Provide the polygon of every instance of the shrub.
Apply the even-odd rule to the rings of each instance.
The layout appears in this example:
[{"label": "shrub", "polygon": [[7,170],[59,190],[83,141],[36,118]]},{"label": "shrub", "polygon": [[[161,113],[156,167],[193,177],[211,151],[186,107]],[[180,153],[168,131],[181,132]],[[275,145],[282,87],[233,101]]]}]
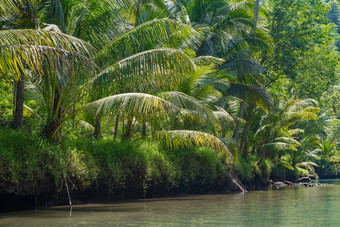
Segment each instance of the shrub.
[{"label": "shrub", "polygon": [[3,127],[0,127],[0,192],[4,192],[17,195],[37,195],[41,193],[47,194],[56,191],[56,186],[60,185],[63,180],[63,175],[68,176],[68,179],[74,181],[78,187],[83,188],[89,185],[96,177],[97,172],[96,168],[93,164],[93,161],[86,157],[83,153],[76,150],[66,151],[62,150],[54,143],[42,138],[35,132],[28,133],[23,130],[15,130]]},{"label": "shrub", "polygon": [[17,194],[18,195],[25,194],[34,195],[44,191],[50,190],[50,181],[58,183],[61,177],[62,167],[59,161],[62,155],[62,153],[58,147],[41,139],[34,133],[30,134],[30,135],[22,130],[16,130],[4,128],[0,128],[0,180],[0,190],[4,192]]},{"label": "shrub", "polygon": [[64,142],[70,149],[85,150],[87,156],[91,156],[94,160],[99,170],[99,174],[98,185],[105,185],[110,195],[121,192],[133,191],[141,193],[145,195],[174,191],[200,192],[214,189],[219,179],[225,177],[223,155],[218,155],[215,150],[208,148],[198,148],[182,149],[174,151],[170,151],[158,142],[146,139],[134,141],[114,141],[110,138],[105,138],[100,140],[82,139]]},{"label": "shrub", "polygon": [[28,133],[24,130],[15,130],[3,127],[0,130],[0,193],[6,193],[23,196],[54,195],[60,190],[65,191],[64,182],[64,175],[69,182],[69,186],[76,186],[79,194],[86,191],[91,192],[95,191],[102,198],[133,197],[149,196],[171,192],[190,192],[195,193],[216,190],[219,183],[225,180],[225,157],[210,148],[194,148],[170,151],[158,142],[146,139],[133,141],[115,141],[110,138],[106,138],[99,140],[94,140],[90,137],[80,137],[68,136],[60,145],[42,138],[35,132]]},{"label": "shrub", "polygon": [[210,148],[202,148],[195,147],[187,149],[181,149],[174,151],[168,151],[167,153],[170,163],[172,163],[172,168],[174,168],[175,178],[173,183],[173,187],[181,187],[188,191],[193,192],[199,192],[213,190],[216,186],[219,179],[225,177],[225,171],[223,163],[216,153],[216,151]]}]

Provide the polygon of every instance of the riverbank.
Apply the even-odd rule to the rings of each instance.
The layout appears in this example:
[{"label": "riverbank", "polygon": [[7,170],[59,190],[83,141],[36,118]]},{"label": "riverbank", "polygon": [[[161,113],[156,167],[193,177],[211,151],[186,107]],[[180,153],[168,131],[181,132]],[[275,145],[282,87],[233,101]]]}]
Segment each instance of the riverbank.
[{"label": "riverbank", "polygon": [[[5,127],[0,127],[0,211],[40,208],[45,208],[51,206],[68,204],[67,187],[69,188],[73,203],[88,203],[122,201],[130,199],[149,198],[195,194],[202,194],[222,192],[240,191],[231,178],[240,178],[249,190],[269,186],[270,182],[266,179],[270,173],[269,169],[259,174],[259,170],[254,168],[253,162],[240,157],[233,166],[227,165],[225,155],[210,148],[200,148],[196,147],[171,151],[159,142],[146,139],[130,141],[114,141],[112,137],[96,140],[89,136],[75,137],[67,136],[58,144],[45,139],[36,133],[23,130],[15,130]],[[273,181],[283,179],[273,177]]]},{"label": "riverbank", "polygon": [[80,203],[118,201],[129,199],[161,197],[165,196],[229,191],[234,190],[235,186],[226,173],[227,168],[224,155],[209,148],[194,148],[172,151],[168,150],[158,142],[149,140],[127,141],[114,141],[110,139],[93,140],[87,137],[79,139],[68,138],[58,144],[42,139],[39,135],[21,130],[17,131],[7,128],[1,128],[0,139],[0,197],[0,211],[34,208],[40,208],[55,205],[67,204],[66,181],[71,192],[72,201]]}]

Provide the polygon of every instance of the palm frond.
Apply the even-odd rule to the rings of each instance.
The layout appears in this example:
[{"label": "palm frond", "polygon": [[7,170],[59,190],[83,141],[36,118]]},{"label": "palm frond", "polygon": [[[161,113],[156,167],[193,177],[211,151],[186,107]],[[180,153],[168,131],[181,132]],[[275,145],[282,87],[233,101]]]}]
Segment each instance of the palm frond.
[{"label": "palm frond", "polygon": [[79,122],[80,127],[84,128],[85,129],[90,131],[94,131],[95,127],[94,129],[94,126],[93,126],[89,123],[85,121],[81,120]]},{"label": "palm frond", "polygon": [[222,65],[225,61],[224,59],[211,56],[202,56],[198,57],[193,59],[193,60],[197,66],[201,67],[205,66],[209,66],[216,67]]},{"label": "palm frond", "polygon": [[152,49],[160,45],[170,39],[172,35],[176,34],[180,34],[184,37],[192,37],[195,33],[195,31],[186,25],[174,20],[170,19],[157,19],[144,23],[125,33],[111,42],[111,43],[101,50],[97,57],[98,61],[101,61],[103,65],[107,67],[107,66],[115,63],[123,59],[140,52]]},{"label": "palm frond", "polygon": [[223,98],[223,94],[230,86],[230,82],[228,78],[226,78],[230,75],[222,71],[217,71],[219,72],[213,72],[200,75],[196,80],[194,85],[194,89],[192,89],[191,94],[196,98],[203,101],[208,104],[213,104],[215,103],[222,98]]},{"label": "palm frond", "polygon": [[319,167],[316,163],[312,162],[300,162],[302,163],[298,163],[297,166],[300,167],[304,168],[311,172],[317,179],[318,177],[318,176],[314,168],[315,167]]},{"label": "palm frond", "polygon": [[[233,10],[240,9],[244,9],[244,7],[248,7],[251,3],[247,1],[238,1],[240,2],[235,2],[230,4],[229,6],[228,4],[228,9]],[[254,4],[253,2],[252,5]]]},{"label": "palm frond", "polygon": [[41,30],[48,31],[50,31],[58,33],[63,33],[57,25],[53,24],[45,24],[48,25]]},{"label": "palm frond", "polygon": [[238,59],[224,64],[219,68],[223,69],[227,69],[228,71],[235,72],[240,80],[243,80],[245,76],[250,75],[259,75],[263,73],[265,69],[264,68],[264,67],[253,60],[251,59]]},{"label": "palm frond", "polygon": [[213,129],[218,126],[217,125],[216,119],[212,110],[202,102],[201,102],[193,97],[185,94],[181,92],[163,92],[162,95],[164,98],[178,107],[184,109],[191,110],[197,112],[200,117],[200,118],[205,120],[208,126]]},{"label": "palm frond", "polygon": [[34,45],[47,46],[59,48],[67,50],[74,51],[78,52],[88,57],[93,56],[96,51],[92,45],[82,40],[72,36],[65,34],[57,32],[38,29],[11,29],[7,30],[0,30],[0,50],[6,49],[10,47],[14,48],[18,45]]},{"label": "palm frond", "polygon": [[[10,71],[19,73],[23,71],[25,73],[25,68],[30,70],[30,73],[32,73],[40,75],[52,72],[61,68],[69,73],[82,66],[86,66],[88,70],[94,72],[100,68],[92,61],[85,56],[77,52],[48,46],[30,45],[17,45],[15,46],[10,46],[6,49],[0,49],[1,56],[0,59],[1,64],[0,71]],[[25,74],[29,76],[31,74]]]},{"label": "palm frond", "polygon": [[1,17],[5,17],[15,13],[18,12],[18,7],[22,4],[22,0],[3,0],[1,1],[0,2],[0,20],[1,18]]},{"label": "palm frond", "polygon": [[293,166],[291,165],[290,165],[288,161],[284,159],[281,159],[279,163],[279,164],[288,169],[294,171],[295,170]]},{"label": "palm frond", "polygon": [[226,146],[219,139],[212,135],[207,133],[197,131],[181,130],[176,130],[172,131],[161,131],[156,133],[156,138],[160,139],[165,141],[170,150],[174,150],[182,148],[197,146],[204,147],[210,147],[225,154],[228,161],[231,162],[233,158],[232,154],[231,154]]},{"label": "palm frond", "polygon": [[268,36],[267,32],[257,28],[256,33],[246,33],[243,38],[246,43],[253,49],[251,50],[262,52],[268,52],[272,51],[272,48],[270,36]]},{"label": "palm frond", "polygon": [[[39,114],[31,108],[28,106],[24,104],[24,112],[27,111],[31,115],[35,117],[41,121],[43,120]],[[25,116],[25,113],[24,114]]]},{"label": "palm frond", "polygon": [[318,118],[318,114],[320,110],[319,108],[313,107],[309,107],[298,111],[289,111],[281,115],[279,121],[277,125],[280,126],[290,127],[291,126],[299,122],[304,121],[313,120],[317,120]]},{"label": "palm frond", "polygon": [[271,97],[266,91],[261,88],[254,85],[236,83],[232,83],[230,87],[227,91],[227,94],[238,97],[248,103],[253,103],[255,104],[262,109],[267,112],[271,112],[273,107],[273,101]]},{"label": "palm frond", "polygon": [[235,122],[233,118],[228,112],[221,108],[219,108],[219,111],[214,111],[214,113],[217,119],[221,122],[223,122],[224,125],[225,123],[228,127],[233,128],[236,126]]},{"label": "palm frond", "polygon": [[136,5],[137,0],[103,0],[99,1],[95,0],[86,0],[82,1],[65,1],[65,28],[66,32],[89,42],[98,48],[101,48],[106,45],[115,37],[119,35],[123,32],[125,32],[125,26],[124,19],[132,7]]},{"label": "palm frond", "polygon": [[55,69],[63,62],[63,67],[72,68],[70,63],[62,59],[75,60],[80,62],[77,63],[84,63],[90,68],[98,68],[88,57],[93,56],[95,50],[89,43],[68,35],[62,33],[37,29],[12,29],[10,30],[4,30],[0,31],[0,54],[1,52],[0,60],[1,62],[0,71],[4,72],[9,71],[16,72],[17,77],[22,72],[28,69],[35,73],[42,74],[46,68],[48,68],[53,71]]},{"label": "palm frond", "polygon": [[162,113],[165,115],[171,114],[171,112],[178,109],[176,106],[165,100],[159,97],[147,94],[141,93],[125,93],[107,97],[87,104],[81,109],[92,112],[96,115],[100,114],[101,116],[107,114],[119,113],[120,115],[129,116],[149,116],[153,115],[157,113]]},{"label": "palm frond", "polygon": [[293,146],[298,147],[296,146],[301,146],[301,143],[300,143],[296,140],[292,138],[286,137],[279,137],[274,140],[277,142],[282,142],[290,144]]},{"label": "palm frond", "polygon": [[289,134],[292,136],[304,133],[304,130],[299,128],[295,128],[297,129],[292,129],[288,130]]},{"label": "palm frond", "polygon": [[172,90],[176,88],[183,79],[187,77],[187,75],[193,73],[196,68],[195,63],[183,52],[179,50],[167,48],[168,49],[156,49],[139,53],[122,60],[111,66],[94,78],[93,83],[94,88],[100,87],[104,95],[106,90],[110,90],[110,87],[115,86],[119,87],[120,92],[145,92],[165,90]]},{"label": "palm frond", "polygon": [[317,107],[319,104],[316,100],[312,99],[302,99],[304,100],[298,99],[293,101],[294,105],[292,106],[291,110],[295,110],[311,107]]},{"label": "palm frond", "polygon": [[297,151],[296,147],[290,144],[291,143],[277,142],[271,142],[273,143],[268,143],[261,146],[264,150],[269,151],[275,151],[275,152],[279,151],[283,151],[288,150]]}]

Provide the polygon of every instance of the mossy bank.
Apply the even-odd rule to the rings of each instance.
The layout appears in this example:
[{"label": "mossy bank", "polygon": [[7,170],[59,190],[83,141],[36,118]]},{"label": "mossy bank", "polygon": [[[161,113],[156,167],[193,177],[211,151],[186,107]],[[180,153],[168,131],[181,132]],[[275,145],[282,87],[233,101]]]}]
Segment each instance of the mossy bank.
[{"label": "mossy bank", "polygon": [[34,133],[22,130],[14,130],[2,126],[0,136],[0,192],[1,210],[8,210],[49,206],[54,205],[67,204],[67,197],[65,183],[65,179],[71,189],[71,196],[74,201],[89,202],[103,202],[128,199],[195,193],[204,193],[230,190],[234,188],[226,174],[225,158],[213,149],[207,148],[194,148],[170,151],[158,142],[149,140],[125,141],[115,141],[109,138],[99,140],[95,140],[90,137],[84,137],[77,139],[68,136],[59,144],[51,142]]}]

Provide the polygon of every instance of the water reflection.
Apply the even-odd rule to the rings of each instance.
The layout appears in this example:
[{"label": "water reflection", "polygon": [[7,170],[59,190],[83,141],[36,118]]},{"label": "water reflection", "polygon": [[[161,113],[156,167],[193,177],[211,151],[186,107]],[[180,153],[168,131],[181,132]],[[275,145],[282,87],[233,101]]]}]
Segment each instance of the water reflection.
[{"label": "water reflection", "polygon": [[15,212],[0,214],[0,225],[5,226],[177,226],[271,226],[275,225],[284,226],[340,226],[340,184],[334,186],[306,188],[297,188],[293,187],[277,190],[268,190],[249,192],[245,194],[241,193],[218,195],[188,196],[177,198],[154,199],[112,204],[91,204],[74,206],[71,218],[68,214],[69,207],[58,207],[45,210]]}]

